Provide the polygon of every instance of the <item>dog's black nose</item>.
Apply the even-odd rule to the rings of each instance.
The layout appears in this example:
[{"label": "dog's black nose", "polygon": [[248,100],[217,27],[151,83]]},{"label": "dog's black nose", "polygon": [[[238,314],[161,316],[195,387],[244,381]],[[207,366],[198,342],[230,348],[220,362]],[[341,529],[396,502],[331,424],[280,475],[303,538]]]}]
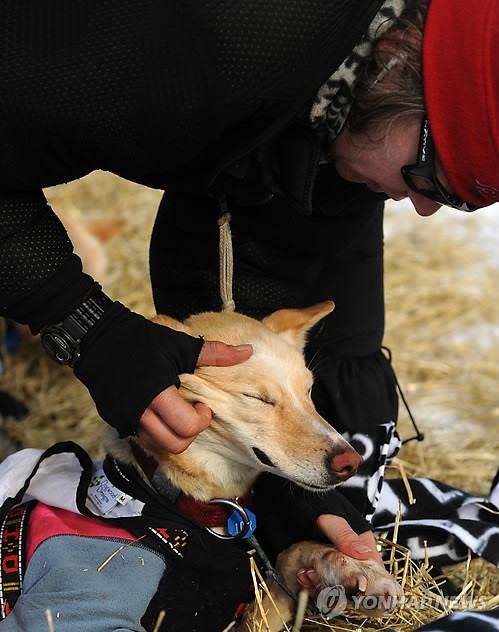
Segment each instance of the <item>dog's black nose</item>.
[{"label": "dog's black nose", "polygon": [[363,459],[354,449],[347,449],[331,455],[329,461],[330,468],[335,477],[341,482],[346,480],[355,474],[362,463]]}]

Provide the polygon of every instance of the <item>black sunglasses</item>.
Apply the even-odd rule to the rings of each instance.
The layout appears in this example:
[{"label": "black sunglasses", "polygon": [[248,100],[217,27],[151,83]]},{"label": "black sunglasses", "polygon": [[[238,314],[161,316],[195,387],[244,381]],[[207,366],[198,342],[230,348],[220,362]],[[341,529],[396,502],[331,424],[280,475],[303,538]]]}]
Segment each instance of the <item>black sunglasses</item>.
[{"label": "black sunglasses", "polygon": [[401,171],[402,175],[406,183],[411,189],[424,196],[436,202],[462,211],[471,212],[477,210],[478,206],[473,205],[463,201],[456,195],[447,191],[437,178],[434,167],[435,149],[433,140],[431,134],[428,120],[425,115],[422,120],[417,159],[417,164],[402,166]]}]

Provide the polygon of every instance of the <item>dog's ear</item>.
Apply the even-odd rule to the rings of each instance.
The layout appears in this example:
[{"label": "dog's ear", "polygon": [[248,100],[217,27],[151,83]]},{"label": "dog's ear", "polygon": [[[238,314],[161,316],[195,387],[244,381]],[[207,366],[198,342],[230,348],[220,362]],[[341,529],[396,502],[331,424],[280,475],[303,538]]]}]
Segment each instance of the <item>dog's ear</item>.
[{"label": "dog's ear", "polygon": [[156,323],[170,328],[175,330],[184,332],[185,333],[192,334],[190,327],[183,323],[171,317],[166,315],[161,314],[154,317],[152,321]]},{"label": "dog's ear", "polygon": [[83,229],[85,229],[92,235],[97,238],[100,242],[105,243],[111,240],[115,236],[121,233],[127,225],[127,220],[123,218],[88,217],[80,220]]},{"label": "dog's ear", "polygon": [[305,345],[307,332],[320,320],[327,315],[332,312],[335,306],[333,301],[326,301],[303,309],[285,309],[279,310],[271,314],[262,320],[265,325],[273,331],[286,337],[289,342],[302,351]]}]

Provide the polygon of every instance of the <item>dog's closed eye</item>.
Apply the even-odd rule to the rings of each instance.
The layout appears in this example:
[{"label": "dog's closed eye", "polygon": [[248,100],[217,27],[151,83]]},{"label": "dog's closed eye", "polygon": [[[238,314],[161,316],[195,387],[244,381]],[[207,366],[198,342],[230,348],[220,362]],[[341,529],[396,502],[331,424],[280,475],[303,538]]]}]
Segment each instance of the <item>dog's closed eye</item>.
[{"label": "dog's closed eye", "polygon": [[257,400],[265,404],[273,406],[277,403],[276,402],[264,396],[257,394],[246,393],[242,393],[243,396],[253,399]]}]

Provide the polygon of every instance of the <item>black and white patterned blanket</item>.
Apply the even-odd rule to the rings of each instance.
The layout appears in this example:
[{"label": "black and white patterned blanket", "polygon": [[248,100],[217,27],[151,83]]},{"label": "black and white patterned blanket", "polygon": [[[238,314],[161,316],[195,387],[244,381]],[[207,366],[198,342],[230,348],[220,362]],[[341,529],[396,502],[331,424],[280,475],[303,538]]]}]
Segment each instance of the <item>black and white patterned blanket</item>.
[{"label": "black and white patterned blanket", "polygon": [[[377,531],[393,530],[397,511],[400,507],[397,542],[410,550],[412,559],[422,561],[427,557],[435,568],[466,560],[469,552],[499,566],[499,477],[497,475],[488,498],[474,497],[461,490],[449,486],[439,481],[422,478],[410,479],[409,484],[416,502],[411,505],[403,480],[385,480],[378,506],[373,518],[373,525]],[[495,610],[455,613],[422,628],[420,632],[499,632],[499,609]]]},{"label": "black and white patterned blanket", "polygon": [[499,493],[499,486],[496,482],[488,499],[472,496],[463,491],[449,486],[442,482],[424,478],[415,478],[408,481],[415,500],[414,504],[409,503],[408,492],[401,479],[385,481],[373,520],[373,525],[377,531],[393,530],[396,513],[400,510],[397,542],[410,549],[412,558],[416,560],[424,560],[427,554],[433,566],[439,567],[465,560],[469,551],[499,566],[499,509],[497,505]]},{"label": "black and white patterned blanket", "polygon": [[[389,423],[380,427],[376,438],[347,437],[353,444],[372,464],[370,471],[376,473],[363,482],[371,504],[372,513],[368,516],[376,532],[388,532],[388,539],[393,539],[393,530],[397,522],[397,543],[409,549],[413,560],[422,562],[428,559],[437,574],[441,567],[467,560],[470,551],[473,556],[479,556],[499,567],[499,471],[492,483],[489,495],[485,498],[477,497],[439,481],[426,478],[409,478],[410,493],[402,479],[384,480],[384,470],[387,463],[396,453],[400,444],[393,424]],[[420,632],[499,632],[499,609],[484,611],[458,612],[420,628]],[[354,477],[353,485],[360,485],[359,477]],[[385,433],[381,442],[379,432]]]}]

